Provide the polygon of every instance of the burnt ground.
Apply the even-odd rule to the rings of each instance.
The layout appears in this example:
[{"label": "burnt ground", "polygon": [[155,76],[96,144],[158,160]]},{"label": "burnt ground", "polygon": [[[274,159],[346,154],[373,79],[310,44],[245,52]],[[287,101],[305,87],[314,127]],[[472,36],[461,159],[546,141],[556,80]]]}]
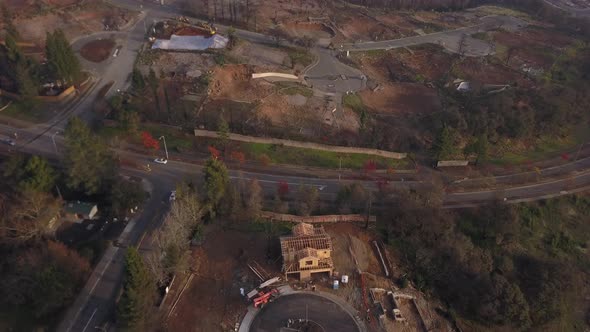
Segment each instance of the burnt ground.
[{"label": "burnt ground", "polygon": [[86,44],[81,48],[80,53],[83,58],[89,61],[97,63],[101,62],[107,59],[112,53],[113,49],[115,46],[115,41],[111,39],[99,39],[97,40],[91,41]]},{"label": "burnt ground", "polygon": [[195,248],[192,254],[192,268],[195,275],[190,285],[185,291],[174,312],[168,320],[168,330],[173,331],[216,331],[227,330],[240,320],[248,305],[240,295],[240,286],[248,292],[260,283],[260,282],[248,268],[246,264],[248,260],[254,260],[263,266],[267,272],[273,275],[279,275],[280,269],[280,261],[267,259],[267,250],[279,242],[275,236],[269,243],[268,236],[263,232],[254,232],[250,230],[224,229],[215,225],[206,235],[202,246]]}]

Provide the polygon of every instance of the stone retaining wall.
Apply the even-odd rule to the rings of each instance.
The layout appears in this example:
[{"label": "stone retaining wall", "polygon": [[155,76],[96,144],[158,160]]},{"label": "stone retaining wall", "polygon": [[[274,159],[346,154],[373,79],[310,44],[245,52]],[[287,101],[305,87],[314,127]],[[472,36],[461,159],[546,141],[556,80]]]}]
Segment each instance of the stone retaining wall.
[{"label": "stone retaining wall", "polygon": [[[283,139],[254,137],[230,133],[228,138],[231,140],[252,143],[273,144],[301,148],[320,150],[341,153],[349,153],[371,155],[394,159],[402,159],[406,158],[407,154],[403,153],[380,150],[367,148],[351,147],[336,146],[320,144],[309,142],[295,141]],[[218,138],[218,133],[214,131],[195,129],[194,132],[195,136],[200,137]]]},{"label": "stone retaining wall", "polygon": [[[301,222],[313,224],[316,223],[326,223],[349,222],[366,222],[368,216],[364,215],[355,214],[347,215],[331,215],[309,216],[301,216],[286,214],[282,214],[264,211],[259,215],[264,219],[276,221],[291,222],[297,223]],[[376,217],[374,216],[369,216],[369,222],[376,222]]]}]

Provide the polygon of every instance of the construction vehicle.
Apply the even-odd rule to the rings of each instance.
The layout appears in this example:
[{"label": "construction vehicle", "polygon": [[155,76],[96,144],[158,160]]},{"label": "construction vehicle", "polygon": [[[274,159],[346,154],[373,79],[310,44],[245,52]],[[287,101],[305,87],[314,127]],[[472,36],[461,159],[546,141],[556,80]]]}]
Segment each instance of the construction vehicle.
[{"label": "construction vehicle", "polygon": [[196,26],[205,30],[209,32],[210,35],[212,35],[216,34],[216,28],[212,25],[208,23],[200,23],[200,22],[196,24]]},{"label": "construction vehicle", "polygon": [[273,289],[269,291],[261,291],[258,293],[258,297],[257,297],[253,299],[254,307],[257,308],[261,308],[266,304],[273,301],[274,299],[278,294],[279,293],[277,289]]}]

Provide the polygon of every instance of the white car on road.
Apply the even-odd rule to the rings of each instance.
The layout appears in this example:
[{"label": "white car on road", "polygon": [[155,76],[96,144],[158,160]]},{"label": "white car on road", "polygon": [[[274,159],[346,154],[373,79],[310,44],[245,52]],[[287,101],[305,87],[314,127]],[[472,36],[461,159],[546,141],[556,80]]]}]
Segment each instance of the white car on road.
[{"label": "white car on road", "polygon": [[163,158],[157,158],[153,161],[156,163],[161,164],[167,164],[168,160]]},{"label": "white car on road", "polygon": [[7,139],[2,139],[1,141],[6,144],[11,146],[15,146],[16,144],[13,140],[6,138]]},{"label": "white car on road", "polygon": [[169,200],[170,202],[175,201],[176,197],[176,191],[174,190],[175,191],[171,191],[169,198]]}]

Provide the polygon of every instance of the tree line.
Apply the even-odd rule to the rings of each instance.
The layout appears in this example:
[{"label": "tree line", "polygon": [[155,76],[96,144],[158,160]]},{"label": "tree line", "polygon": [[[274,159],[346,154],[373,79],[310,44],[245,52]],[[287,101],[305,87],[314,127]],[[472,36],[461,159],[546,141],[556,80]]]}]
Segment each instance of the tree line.
[{"label": "tree line", "polygon": [[27,326],[55,324],[60,313],[75,297],[89,275],[91,267],[100,257],[100,243],[83,243],[71,247],[58,241],[55,230],[59,227],[65,200],[80,200],[89,199],[99,202],[102,217],[123,216],[130,208],[141,204],[146,197],[145,191],[136,183],[118,177],[116,158],[108,150],[105,143],[93,134],[79,118],[72,118],[65,129],[65,160],[62,168],[55,168],[43,157],[15,154],[3,162],[0,175],[0,253],[3,258],[0,264],[0,306],[11,315],[19,310],[20,314],[14,316],[27,320]]},{"label": "tree line", "polygon": [[4,74],[14,83],[12,87],[1,87],[12,92],[20,94],[25,101],[31,102],[33,97],[38,95],[42,83],[55,81],[67,86],[78,82],[81,77],[81,66],[64,33],[60,29],[46,33],[45,56],[47,60],[47,65],[41,64],[31,57],[26,56],[18,44],[20,36],[16,27],[13,22],[12,12],[3,4],[0,9],[5,26],[5,40],[4,45],[0,47],[0,73]]},{"label": "tree line", "polygon": [[[589,272],[587,268],[588,258],[581,250],[587,246],[587,231],[577,234],[581,228],[585,228],[582,221],[573,221],[590,211],[590,201],[584,197],[574,197],[538,203],[524,204],[516,206],[495,202],[487,206],[453,212],[441,209],[440,191],[436,190],[429,192],[403,191],[389,192],[381,197],[389,208],[380,218],[381,229],[395,256],[401,260],[406,274],[401,276],[400,285],[405,286],[409,279],[420,290],[434,294],[445,303],[452,319],[473,321],[490,328],[509,328],[515,330],[550,330],[556,320],[564,330],[583,330],[584,314],[579,317],[571,317],[571,308],[579,304],[581,290],[587,288],[583,281]],[[562,211],[570,211],[570,216],[564,215]],[[582,313],[588,308],[579,308]]]}]

